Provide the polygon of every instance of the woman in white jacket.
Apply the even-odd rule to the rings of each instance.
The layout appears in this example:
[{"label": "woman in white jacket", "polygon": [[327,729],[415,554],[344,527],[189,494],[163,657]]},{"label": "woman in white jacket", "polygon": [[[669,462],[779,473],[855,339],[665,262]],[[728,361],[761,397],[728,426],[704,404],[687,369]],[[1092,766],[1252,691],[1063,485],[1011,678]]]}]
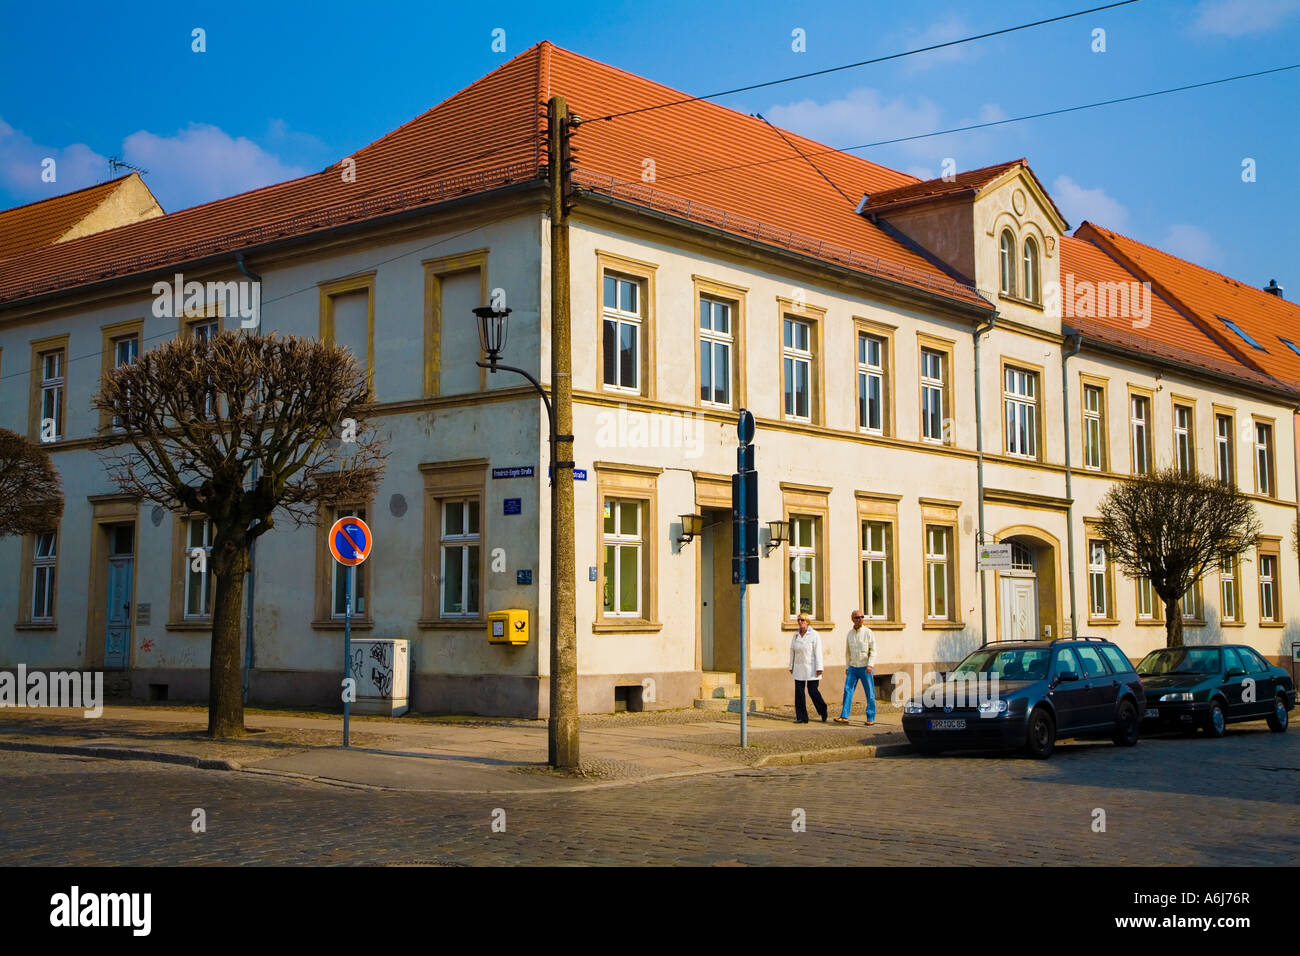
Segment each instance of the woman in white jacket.
[{"label": "woman in white jacket", "polygon": [[789,669],[795,680],[795,699],[796,723],[809,723],[805,694],[805,685],[822,722],[827,722],[828,708],[819,691],[819,681],[823,672],[823,660],[822,643],[819,633],[810,627],[806,616],[800,614],[797,619],[798,629],[792,640]]}]

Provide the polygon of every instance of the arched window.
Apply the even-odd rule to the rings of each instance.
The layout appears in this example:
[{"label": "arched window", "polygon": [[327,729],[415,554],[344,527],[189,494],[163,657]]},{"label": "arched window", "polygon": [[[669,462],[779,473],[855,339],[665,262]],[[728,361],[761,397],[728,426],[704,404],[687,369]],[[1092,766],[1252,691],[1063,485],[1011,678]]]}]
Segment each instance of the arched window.
[{"label": "arched window", "polygon": [[1036,303],[1040,301],[1038,245],[1032,237],[1027,237],[1024,242],[1023,253],[1023,298]]},{"label": "arched window", "polygon": [[1006,230],[1001,234],[1000,245],[1000,288],[1002,293],[1008,295],[1014,295],[1016,291],[1015,270],[1015,240],[1010,230]]}]

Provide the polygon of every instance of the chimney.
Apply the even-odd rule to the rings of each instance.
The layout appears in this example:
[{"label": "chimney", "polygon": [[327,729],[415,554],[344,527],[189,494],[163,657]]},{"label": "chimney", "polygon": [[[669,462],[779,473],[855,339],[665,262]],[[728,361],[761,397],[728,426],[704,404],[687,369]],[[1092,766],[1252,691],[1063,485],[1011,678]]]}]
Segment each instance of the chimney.
[{"label": "chimney", "polygon": [[1271,279],[1268,285],[1262,290],[1279,298],[1284,298],[1284,289],[1276,283],[1276,279]]}]

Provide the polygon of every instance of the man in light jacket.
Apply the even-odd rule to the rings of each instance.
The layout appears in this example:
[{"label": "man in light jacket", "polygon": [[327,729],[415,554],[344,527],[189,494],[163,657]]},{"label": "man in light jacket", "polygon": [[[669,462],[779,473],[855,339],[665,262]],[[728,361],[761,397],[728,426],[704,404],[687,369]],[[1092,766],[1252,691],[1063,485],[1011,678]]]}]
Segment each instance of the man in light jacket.
[{"label": "man in light jacket", "polygon": [[846,636],[846,676],[842,704],[841,715],[835,719],[836,723],[847,724],[857,682],[862,681],[866,695],[866,726],[872,726],[875,721],[874,666],[876,655],[876,644],[873,632],[866,625],[861,610],[854,610],[851,615],[852,625]]},{"label": "man in light jacket", "polygon": [[809,723],[805,694],[806,688],[822,721],[827,721],[828,708],[818,689],[819,681],[823,672],[823,658],[822,645],[819,633],[810,627],[807,616],[800,614],[797,619],[798,629],[792,640],[789,670],[795,678],[795,697],[796,723]]}]

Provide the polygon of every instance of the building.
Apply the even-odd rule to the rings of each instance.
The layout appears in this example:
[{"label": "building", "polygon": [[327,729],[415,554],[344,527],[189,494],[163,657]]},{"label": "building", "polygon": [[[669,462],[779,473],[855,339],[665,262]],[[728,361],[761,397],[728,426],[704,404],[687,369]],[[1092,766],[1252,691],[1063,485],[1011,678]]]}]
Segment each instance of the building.
[{"label": "building", "polygon": [[[1300,611],[1300,576],[1288,536],[1296,518],[1295,430],[1287,424],[1300,399],[1300,371],[1246,354],[1170,282],[1147,278],[1156,253],[1089,225],[1075,236],[1024,159],[925,183],[705,101],[634,113],[682,97],[660,85],[543,43],[340,163],[301,179],[0,259],[0,425],[47,438],[68,498],[57,534],[0,543],[0,568],[17,587],[0,590],[0,666],[109,668],[135,696],[204,697],[212,582],[186,558],[210,539],[204,524],[119,495],[104,475],[91,439],[113,427],[89,408],[101,371],[173,336],[204,336],[243,324],[215,300],[160,317],[154,283],[261,280],[261,331],[318,336],[350,347],[374,376],[377,421],[393,454],[373,500],[337,502],[321,519],[361,512],[377,540],[358,577],[354,632],[410,639],[414,709],[539,717],[547,712],[549,500],[546,412],[529,386],[482,370],[472,308],[501,296],[512,310],[505,359],[549,380],[550,257],[543,102],[558,93],[582,119],[570,246],[580,709],[688,707],[706,683],[727,685],[738,665],[737,590],[730,580],[730,485],[738,408],[755,413],[761,520],[786,522],[785,541],[762,540],[761,582],[749,590],[751,695],[788,698],[788,644],[800,610],[828,637],[828,687],[840,680],[847,613],[860,605],[880,637],[879,677],[956,661],[984,640],[1100,633],[1137,658],[1165,640],[1150,590],[1117,574],[1093,529],[1098,501],[1115,479],[1171,462],[1226,471],[1256,502],[1266,534],[1258,554],[1188,597],[1189,640],[1244,640],[1279,660]],[[340,583],[320,529],[272,532],[257,543],[249,700],[326,705],[338,700],[343,614]],[[522,647],[488,644],[486,612],[525,608],[537,637]],[[977,541],[1011,542],[1012,569],[978,572]],[[683,543],[681,515],[702,515],[703,533]],[[1279,319],[1250,300],[1242,309],[1264,328]],[[1296,310],[1270,294],[1269,309]]]}]

